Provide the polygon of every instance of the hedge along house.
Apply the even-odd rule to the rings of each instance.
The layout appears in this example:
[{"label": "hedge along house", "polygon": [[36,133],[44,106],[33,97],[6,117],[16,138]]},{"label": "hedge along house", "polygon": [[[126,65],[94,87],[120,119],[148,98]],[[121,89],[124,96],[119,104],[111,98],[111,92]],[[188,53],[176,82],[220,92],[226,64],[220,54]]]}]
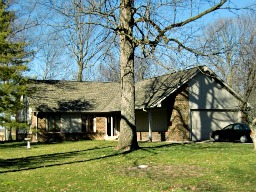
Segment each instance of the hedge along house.
[{"label": "hedge along house", "polygon": [[[242,101],[238,94],[237,94],[210,70],[206,66],[201,66],[141,81],[135,84],[135,104],[136,124],[138,140],[160,140],[183,141],[193,140],[194,141],[209,139],[210,132],[231,123],[242,121],[242,113],[239,107]],[[121,92],[119,83],[85,82],[62,81],[32,81],[30,85],[32,93],[28,98],[31,129],[32,127],[34,131],[34,136],[36,140],[63,139],[91,138],[102,139],[117,139],[120,128],[120,110]]]}]

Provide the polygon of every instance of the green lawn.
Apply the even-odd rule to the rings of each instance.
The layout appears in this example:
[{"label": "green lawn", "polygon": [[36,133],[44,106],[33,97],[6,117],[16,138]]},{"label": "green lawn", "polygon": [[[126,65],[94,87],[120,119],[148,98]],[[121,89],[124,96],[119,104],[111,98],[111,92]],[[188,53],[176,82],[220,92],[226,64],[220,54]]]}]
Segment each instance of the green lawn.
[{"label": "green lawn", "polygon": [[[256,152],[253,151],[253,144],[229,143],[204,143],[174,144],[165,142],[149,143],[140,143],[141,149],[128,153],[120,153],[115,150],[116,142],[106,141],[78,141],[76,142],[65,142],[57,144],[31,144],[31,149],[26,149],[26,143],[10,143],[0,144],[0,191],[111,191],[143,191],[211,191],[256,191]],[[145,165],[146,168],[140,168],[140,165]]]}]

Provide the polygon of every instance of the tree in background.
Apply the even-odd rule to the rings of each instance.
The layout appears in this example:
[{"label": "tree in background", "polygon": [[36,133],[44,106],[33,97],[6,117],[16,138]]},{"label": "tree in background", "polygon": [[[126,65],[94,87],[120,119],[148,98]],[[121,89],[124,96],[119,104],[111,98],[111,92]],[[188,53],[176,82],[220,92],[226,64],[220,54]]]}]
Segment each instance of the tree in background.
[{"label": "tree in background", "polygon": [[98,27],[93,25],[85,25],[89,21],[93,23],[94,19],[92,16],[82,14],[76,4],[80,4],[84,0],[74,0],[66,1],[58,0],[54,1],[46,0],[25,0],[21,1],[17,0],[12,0],[12,8],[18,16],[19,23],[22,23],[23,31],[30,48],[34,50],[34,58],[29,64],[32,76],[39,79],[57,79],[76,80],[81,81],[93,79],[94,75],[90,73],[95,64],[102,55],[101,50],[103,46],[101,43],[102,39],[108,38],[108,34],[106,34],[104,30],[98,29]]},{"label": "tree in background", "polygon": [[[37,78],[44,80],[63,79],[64,79],[68,76],[71,76],[72,72],[70,72],[69,61],[66,59],[64,59],[62,54],[64,50],[61,46],[60,44],[55,41],[57,35],[51,35],[53,36],[43,37],[44,41],[39,41],[36,43],[37,47],[37,54],[35,54],[34,58],[36,64],[36,68],[37,69],[33,68],[33,73],[35,74]],[[74,80],[76,77],[76,75],[74,75]]]},{"label": "tree in background", "polygon": [[[111,49],[104,53],[104,59],[101,61],[104,62],[99,67],[97,71],[98,76],[100,76],[96,79],[100,81],[115,82],[120,82],[120,68],[118,54],[115,54]],[[135,72],[134,77],[136,82],[142,80],[161,74],[162,70],[159,70],[158,65],[155,64],[154,60],[150,58],[140,57],[138,56],[140,55],[135,55],[134,62]]]},{"label": "tree in background", "polygon": [[20,42],[19,39],[14,36],[14,32],[12,28],[12,24],[15,18],[15,16],[13,12],[8,11],[8,6],[6,1],[1,0],[0,3],[0,126],[4,127],[8,132],[9,130],[10,137],[5,139],[12,139],[11,133],[13,129],[17,130],[20,128],[26,128],[26,124],[20,121],[19,113],[23,108],[22,96],[26,93],[26,81],[21,74],[27,69],[24,58],[26,57],[25,42]]},{"label": "tree in background", "polygon": [[[254,14],[248,14],[235,18],[226,18],[218,20],[212,24],[209,25],[205,31],[205,37],[202,42],[203,51],[208,51],[217,52],[220,54],[212,55],[207,56],[209,57],[204,57],[202,61],[212,67],[215,72],[232,88],[240,94],[245,102],[241,106],[242,111],[246,111],[247,106],[247,102],[250,102],[254,108],[256,107],[255,98],[256,70],[256,18]],[[249,121],[251,121],[255,114],[251,114],[249,117]]]},{"label": "tree in background", "polygon": [[66,3],[60,3],[60,5],[57,12],[60,17],[62,17],[62,22],[59,22],[59,26],[52,26],[57,31],[62,31],[60,40],[62,40],[65,42],[68,53],[75,61],[77,65],[78,70],[77,71],[77,76],[76,81],[82,81],[89,78],[85,76],[85,70],[89,70],[99,59],[102,56],[101,51],[106,45],[103,46],[102,41],[108,38],[108,34],[105,34],[105,30],[100,30],[96,25],[86,24],[87,23],[94,23],[96,19],[93,15],[84,15],[81,11],[77,4],[81,4],[83,0],[73,0],[69,3],[65,2]]}]

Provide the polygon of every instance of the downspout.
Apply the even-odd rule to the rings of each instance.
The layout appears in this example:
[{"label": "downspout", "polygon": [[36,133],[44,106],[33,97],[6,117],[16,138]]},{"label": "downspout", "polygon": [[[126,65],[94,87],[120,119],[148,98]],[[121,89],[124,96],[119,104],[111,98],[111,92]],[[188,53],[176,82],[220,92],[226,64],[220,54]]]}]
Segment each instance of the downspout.
[{"label": "downspout", "polygon": [[149,141],[152,142],[152,116],[151,109],[147,110],[149,111],[145,110],[145,108],[143,108],[144,113],[145,112],[148,112],[149,126]]},{"label": "downspout", "polygon": [[192,123],[192,112],[190,106],[189,109],[189,125],[190,129],[189,127],[190,133],[189,132],[190,135],[189,137],[190,139],[191,142],[193,138],[192,137],[193,130]]},{"label": "downspout", "polygon": [[152,142],[152,114],[150,108],[149,110],[149,114],[148,112],[149,120],[149,141]]},{"label": "downspout", "polygon": [[[38,139],[38,132],[37,134],[38,130],[38,112],[33,113],[35,114],[36,118],[36,131],[35,138],[37,142]],[[32,134],[33,136],[33,133]]]},{"label": "downspout", "polygon": [[192,106],[191,102],[190,98],[191,100],[191,87],[192,87],[188,82],[188,95],[189,109],[189,137],[191,142],[193,138],[193,132],[192,117],[192,112],[191,107],[192,109],[191,105]]},{"label": "downspout", "polygon": [[113,115],[111,115],[111,139],[114,135],[113,128]]}]

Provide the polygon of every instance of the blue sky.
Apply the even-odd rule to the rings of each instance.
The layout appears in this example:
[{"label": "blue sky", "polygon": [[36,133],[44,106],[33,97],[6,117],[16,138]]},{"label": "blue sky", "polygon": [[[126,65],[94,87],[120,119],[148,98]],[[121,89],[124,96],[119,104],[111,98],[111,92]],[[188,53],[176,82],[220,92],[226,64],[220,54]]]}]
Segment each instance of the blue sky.
[{"label": "blue sky", "polygon": [[[216,19],[226,17],[236,17],[240,16],[237,14],[244,14],[250,11],[245,9],[237,10],[225,10],[219,9],[221,10],[216,11],[213,13],[209,15],[205,16],[206,21],[209,22],[215,21]],[[224,8],[228,7],[237,8],[241,8],[248,7],[250,5],[254,4],[254,8],[256,8],[256,1],[254,0],[232,0],[232,2],[227,2],[224,6]],[[234,13],[235,12],[237,13]]]},{"label": "blue sky", "polygon": [[[237,13],[241,14],[244,13],[248,12],[248,10],[235,10],[236,14],[231,12],[232,10],[231,11],[224,9],[225,10],[221,9],[222,10],[215,11],[215,12],[205,16],[202,18],[201,18],[199,22],[203,22],[203,24],[205,24],[213,22],[220,18],[231,17],[237,17],[238,15]],[[238,8],[245,7],[254,3],[256,6],[256,0],[230,0],[233,2],[229,2],[229,0],[224,6],[224,8],[229,7]],[[37,75],[39,75],[35,73],[41,73],[40,66],[37,65],[39,64],[43,64],[44,61],[35,59],[30,65],[32,68],[32,72],[31,70],[30,74]],[[202,3],[207,1],[205,0],[193,0],[193,2],[198,2]],[[77,71],[76,66],[75,64],[72,68],[72,70]],[[70,66],[72,65],[72,61],[65,61],[67,62],[71,65]],[[91,73],[95,70],[91,69],[93,70],[89,71]],[[212,0],[210,0],[214,2],[215,1],[217,2],[217,0]],[[182,18],[184,15],[180,17]],[[140,1],[138,0],[137,0],[138,2]]]}]

